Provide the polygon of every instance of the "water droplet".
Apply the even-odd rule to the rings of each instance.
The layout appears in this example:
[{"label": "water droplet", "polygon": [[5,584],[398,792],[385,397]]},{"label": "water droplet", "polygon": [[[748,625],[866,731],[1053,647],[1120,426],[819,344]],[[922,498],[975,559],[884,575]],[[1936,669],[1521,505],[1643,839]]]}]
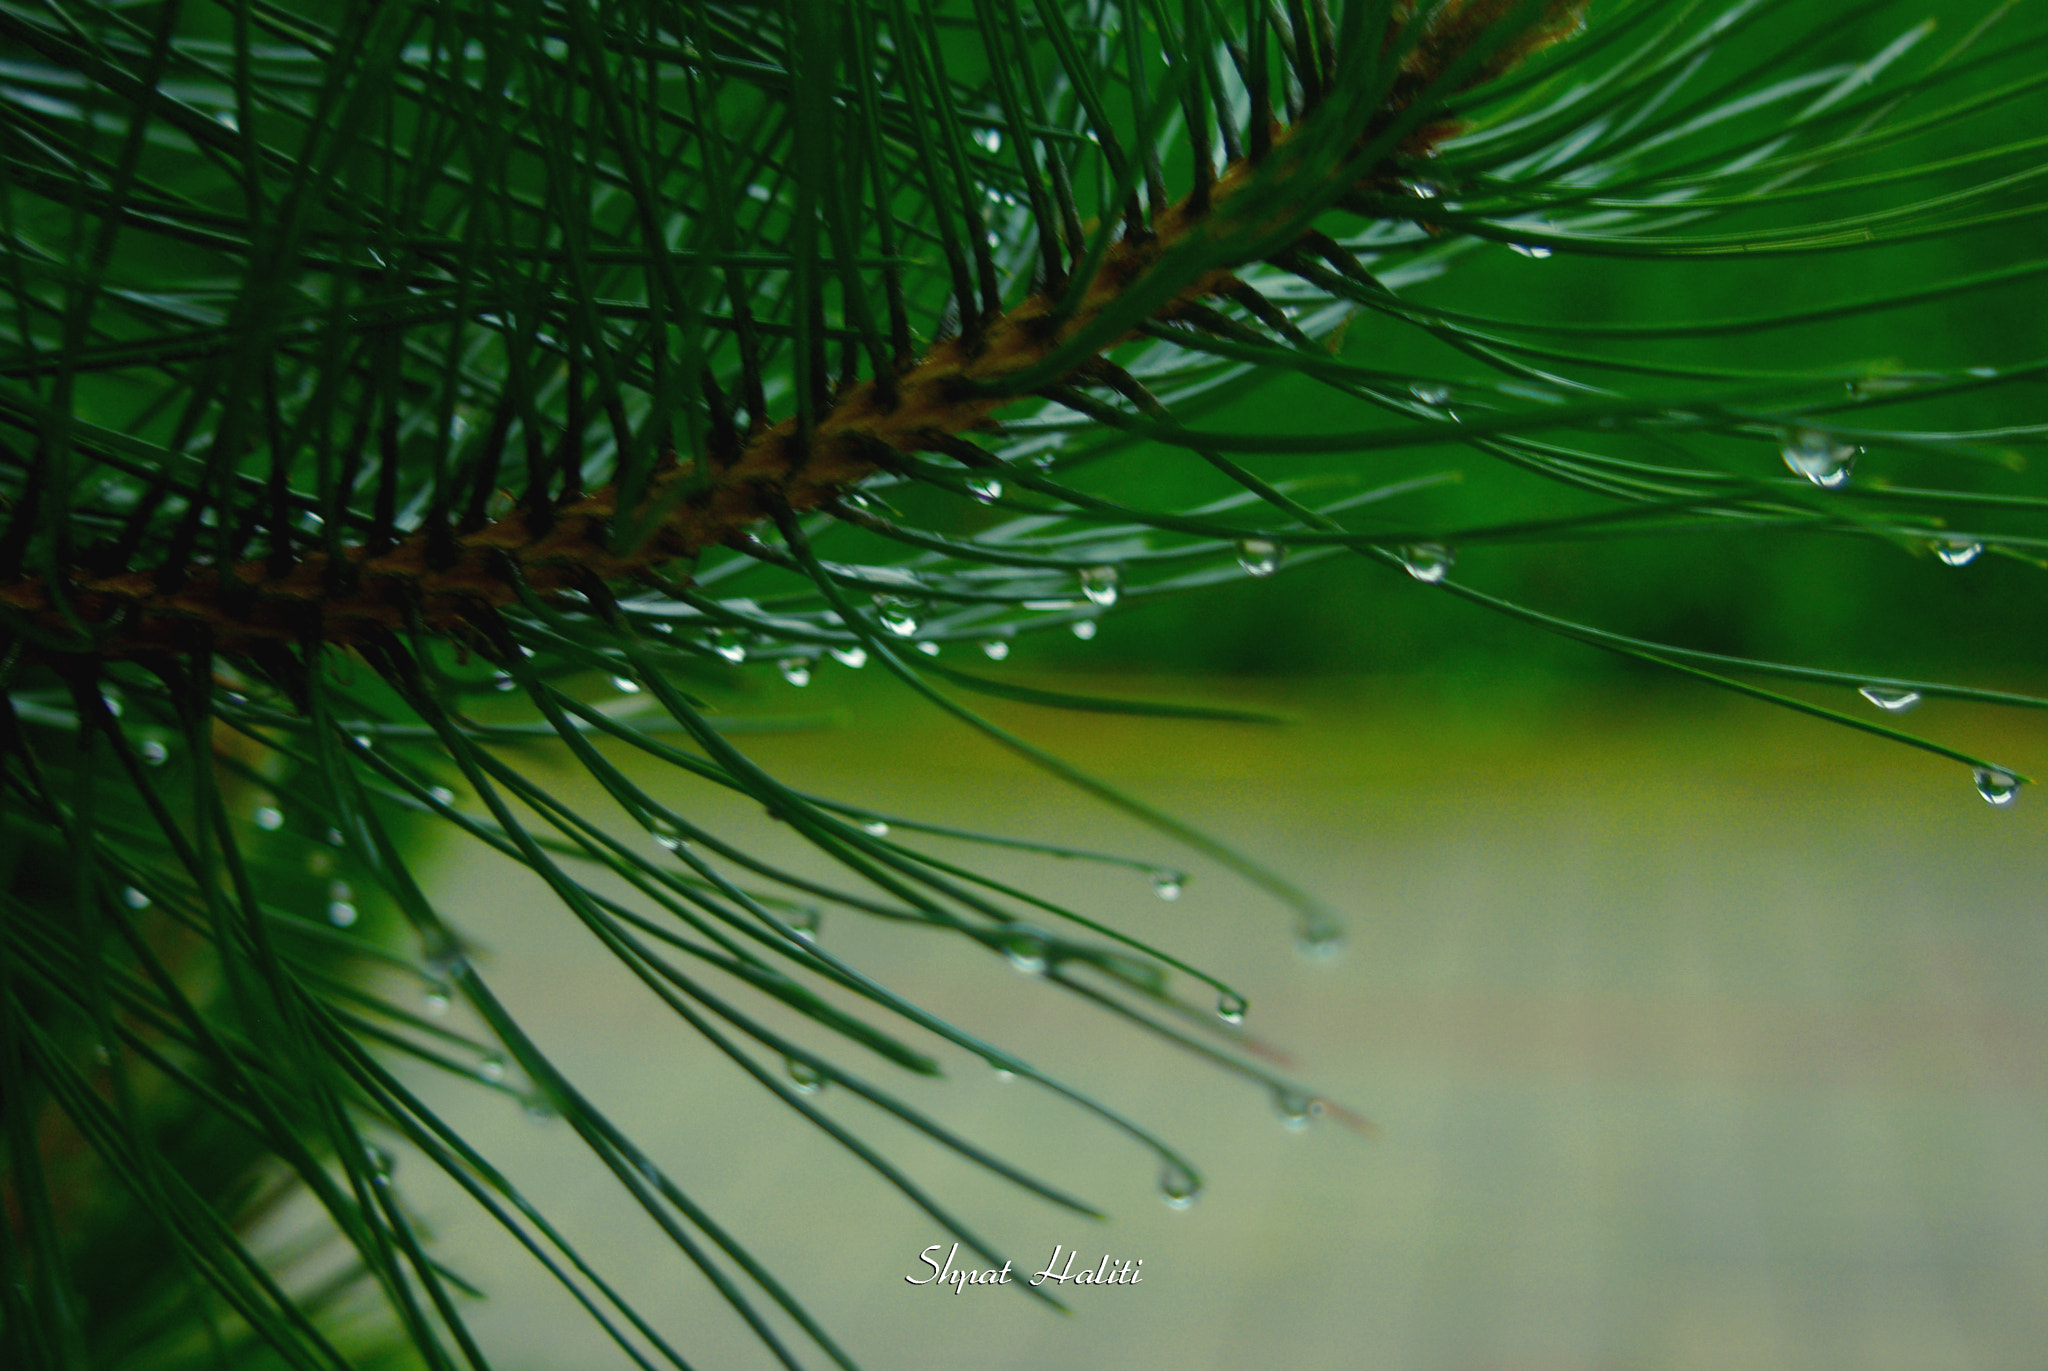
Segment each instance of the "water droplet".
[{"label": "water droplet", "polygon": [[358,917],[358,910],[352,902],[344,899],[338,899],[328,902],[326,913],[329,924],[339,928],[346,928],[356,924]]},{"label": "water droplet", "polygon": [[363,1150],[364,1160],[373,1176],[380,1178],[389,1178],[397,1163],[395,1156],[387,1150],[374,1144],[366,1144]]},{"label": "water droplet", "polygon": [[799,1093],[814,1094],[823,1088],[827,1079],[825,1073],[812,1063],[796,1057],[786,1057],[786,1072]]},{"label": "water droplet", "polygon": [[155,739],[144,739],[137,748],[143,764],[154,767],[163,765],[168,760],[169,752],[165,744]]},{"label": "water droplet", "polygon": [[538,1122],[552,1121],[560,1117],[560,1111],[554,1100],[546,1093],[538,1088],[527,1094],[522,1101],[522,1110],[527,1117]]},{"label": "water droplet", "polygon": [[1913,378],[1893,376],[1876,376],[1846,381],[1846,388],[1851,396],[1860,399],[1909,391],[1917,385]]},{"label": "water droplet", "polygon": [[1972,539],[1951,537],[1937,542],[1934,546],[1935,555],[1945,564],[1958,567],[1966,565],[1974,561],[1983,551],[1982,543]]},{"label": "water droplet", "polygon": [[373,741],[369,735],[363,734],[355,734],[352,738],[353,745],[361,750],[371,750],[373,746]]},{"label": "water droplet", "polygon": [[1238,563],[1247,575],[1256,578],[1270,577],[1278,570],[1283,550],[1277,542],[1264,539],[1245,539],[1238,544]]},{"label": "water droplet", "polygon": [[508,673],[498,673],[491,678],[494,689],[501,692],[510,692],[516,688],[516,683],[513,677]]},{"label": "water droplet", "polygon": [[1921,703],[1922,698],[1919,692],[1906,689],[1897,689],[1875,686],[1860,687],[1859,693],[1874,706],[1889,713],[1901,713],[1909,711]]},{"label": "water droplet", "polygon": [[1216,1009],[1217,1015],[1226,1023],[1237,1024],[1242,1022],[1248,1007],[1247,1001],[1241,996],[1229,991],[1219,993]]},{"label": "water droplet", "polygon": [[1001,150],[1003,142],[1003,136],[1000,130],[993,128],[983,128],[976,131],[974,135],[976,141],[986,152],[995,153]]},{"label": "water droplet", "polygon": [[833,658],[850,669],[858,670],[865,666],[868,656],[866,649],[858,644],[847,648],[833,647],[827,650]]},{"label": "water droplet", "polygon": [[1150,873],[1149,879],[1154,892],[1161,900],[1168,901],[1178,900],[1183,892],[1186,880],[1185,873],[1167,869],[1159,869]]},{"label": "water droplet", "polygon": [[451,1007],[451,997],[447,987],[438,985],[429,988],[422,999],[426,1013],[433,1017],[445,1016]]},{"label": "water droplet", "polygon": [[258,807],[254,812],[253,820],[257,827],[266,831],[275,831],[282,827],[284,820],[282,812],[274,806],[266,805]]},{"label": "water droplet", "polygon": [[1168,1206],[1175,1209],[1186,1209],[1193,1203],[1201,1188],[1201,1181],[1196,1175],[1178,1162],[1167,1160],[1162,1166],[1158,1181],[1158,1187]]},{"label": "water droplet", "polygon": [[624,676],[613,676],[610,683],[617,691],[627,694],[635,694],[640,693],[641,687],[638,682]]},{"label": "water droplet", "polygon": [[452,805],[455,798],[454,792],[449,788],[437,785],[430,788],[428,794],[438,804],[445,806]]},{"label": "water droplet", "polygon": [[915,603],[898,597],[888,596],[877,596],[874,600],[878,621],[890,633],[898,637],[908,638],[916,633],[918,626]]},{"label": "water droplet", "polygon": [[99,1066],[111,1066],[113,1059],[113,1053],[105,1042],[94,1042],[91,1051],[92,1060]]},{"label": "water droplet", "polygon": [[2018,782],[2012,775],[1994,768],[1975,768],[1973,772],[1973,778],[1978,792],[1985,801],[1995,806],[2009,806],[2017,796]]},{"label": "water droplet", "polygon": [[746,645],[741,635],[736,630],[722,630],[714,635],[710,644],[713,652],[726,661],[736,664],[743,662],[747,654]]},{"label": "water droplet", "polygon": [[686,845],[686,840],[676,825],[665,817],[655,816],[647,824],[650,834],[657,845],[669,851],[677,851]]},{"label": "water droplet", "polygon": [[1444,544],[1424,543],[1406,547],[1400,551],[1399,556],[1411,576],[1426,584],[1437,584],[1445,579],[1454,562],[1454,554]]},{"label": "water droplet", "polygon": [[988,247],[993,248],[999,247],[1001,243],[1001,238],[995,231],[991,230],[985,234],[985,241]]},{"label": "water droplet", "polygon": [[346,841],[340,830],[333,828],[329,828],[324,836],[327,843],[334,847],[342,847]]},{"label": "water droplet", "polygon": [[1508,245],[1513,252],[1525,257],[1538,260],[1550,258],[1554,253],[1554,249],[1548,246],[1532,244],[1512,243]]},{"label": "water droplet", "polygon": [[1084,569],[1078,574],[1084,597],[1093,604],[1106,608],[1114,605],[1118,600],[1120,573],[1115,566],[1105,565]]},{"label": "water droplet", "polygon": [[1422,404],[1434,407],[1443,407],[1450,402],[1453,394],[1449,386],[1438,383],[1418,382],[1410,386],[1411,394]]},{"label": "water droplet", "polygon": [[798,938],[807,943],[815,942],[820,932],[822,924],[822,911],[816,907],[804,907],[791,912],[788,921],[791,929]]},{"label": "water droplet", "polygon": [[888,836],[891,831],[890,825],[885,821],[878,819],[861,822],[859,827],[870,836],[879,837]]},{"label": "water droplet", "polygon": [[935,657],[940,655],[941,648],[939,642],[927,640],[915,644],[915,650],[929,657]]},{"label": "water droplet", "polygon": [[983,503],[991,503],[1001,498],[1004,488],[1001,481],[993,478],[977,478],[968,480],[966,488],[975,499]]},{"label": "water droplet", "polygon": [[812,677],[812,659],[804,657],[784,658],[779,664],[781,673],[786,682],[792,686],[801,688],[809,684]]},{"label": "water droplet", "polygon": [[1281,1118],[1284,1126],[1291,1130],[1303,1130],[1325,1111],[1322,1101],[1285,1085],[1276,1085],[1272,1092],[1273,1106]]},{"label": "water droplet", "polygon": [[981,641],[980,648],[984,655],[992,661],[1002,661],[1010,654],[1011,644],[1007,638],[993,637]]},{"label": "water droplet", "polygon": [[137,887],[128,886],[123,889],[122,896],[124,903],[130,908],[136,910],[147,908],[151,902],[151,898]]},{"label": "water droplet", "polygon": [[1095,638],[1099,630],[1099,624],[1093,619],[1084,619],[1073,622],[1071,629],[1073,636],[1083,641],[1089,641]]},{"label": "water droplet", "polygon": [[1319,961],[1331,961],[1343,950],[1344,936],[1342,926],[1334,922],[1304,923],[1296,932],[1296,949],[1307,960]]},{"label": "water droplet", "polygon": [[491,1082],[499,1082],[505,1077],[507,1062],[505,1056],[501,1053],[494,1051],[485,1055],[479,1062],[478,1073],[484,1079]]},{"label": "water droplet", "polygon": [[1000,944],[1011,965],[1020,972],[1031,975],[1040,975],[1050,966],[1050,949],[1046,939],[1040,934],[1027,928],[1017,927],[1004,934]]},{"label": "water droplet", "polygon": [[1837,489],[1848,484],[1855,460],[1861,449],[1818,430],[1802,426],[1791,430],[1785,435],[1780,453],[1788,469],[1824,489]]},{"label": "water droplet", "polygon": [[1000,1065],[991,1064],[993,1078],[999,1083],[1010,1083],[1016,1079],[1016,1073]]},{"label": "water droplet", "polygon": [[1975,378],[1986,379],[1994,378],[2000,375],[1998,368],[1987,366],[1974,366],[1967,369],[1967,374]]}]

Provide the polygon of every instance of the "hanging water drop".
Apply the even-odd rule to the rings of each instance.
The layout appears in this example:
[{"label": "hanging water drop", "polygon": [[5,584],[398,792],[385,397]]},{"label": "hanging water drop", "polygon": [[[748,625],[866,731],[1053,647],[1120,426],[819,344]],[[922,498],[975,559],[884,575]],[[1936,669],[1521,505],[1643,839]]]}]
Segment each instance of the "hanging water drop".
[{"label": "hanging water drop", "polygon": [[1000,480],[992,478],[971,478],[967,483],[966,488],[972,497],[982,503],[992,503],[1002,497],[1004,487]]},{"label": "hanging water drop", "polygon": [[345,842],[344,836],[339,829],[329,828],[324,836],[327,843],[334,847],[342,847]]},{"label": "hanging water drop", "polygon": [[448,988],[444,985],[436,985],[431,987],[424,993],[423,1002],[426,1013],[433,1017],[441,1017],[447,1014],[451,1006],[451,998]]},{"label": "hanging water drop", "polygon": [[326,917],[331,925],[338,928],[345,928],[353,926],[359,918],[357,908],[351,901],[344,899],[334,899],[327,904]]},{"label": "hanging water drop", "polygon": [[893,596],[875,596],[874,601],[878,620],[883,628],[894,636],[907,638],[915,635],[919,623],[914,602]]},{"label": "hanging water drop", "polygon": [[1296,946],[1298,953],[1306,959],[1314,961],[1328,961],[1334,959],[1342,950],[1344,939],[1343,928],[1333,921],[1304,923],[1297,929]]},{"label": "hanging water drop", "polygon": [[808,944],[816,941],[822,926],[822,911],[813,905],[794,910],[789,917],[789,925],[796,937]]},{"label": "hanging water drop", "polygon": [[1011,649],[1011,643],[1007,638],[993,637],[981,641],[980,648],[984,655],[992,661],[1001,661],[1007,658]]},{"label": "hanging water drop", "polygon": [[163,765],[168,760],[169,752],[165,744],[155,739],[144,739],[137,748],[143,764],[154,767]]},{"label": "hanging water drop", "polygon": [[2009,805],[2016,799],[2019,784],[2015,777],[2001,770],[1993,768],[1974,768],[1973,779],[1979,794],[1987,803],[2001,807]]},{"label": "hanging water drop", "polygon": [[1220,993],[1217,1001],[1216,1010],[1218,1017],[1227,1023],[1235,1025],[1243,1022],[1249,1003],[1240,995],[1227,990]]},{"label": "hanging water drop", "polygon": [[975,139],[984,150],[991,153],[999,152],[1003,144],[1003,136],[1000,130],[993,128],[983,128],[976,131],[974,135]]},{"label": "hanging water drop", "polygon": [[366,734],[356,734],[352,736],[352,741],[355,747],[361,750],[367,751],[372,749],[373,745],[371,737]]},{"label": "hanging water drop", "polygon": [[431,799],[441,806],[451,806],[455,798],[454,792],[449,788],[437,785],[430,788],[428,793]]},{"label": "hanging water drop", "polygon": [[678,851],[686,845],[686,840],[675,823],[665,817],[655,816],[648,821],[647,825],[654,842],[659,846],[669,851]]},{"label": "hanging water drop", "polygon": [[1159,869],[1150,873],[1149,878],[1153,890],[1159,899],[1170,902],[1179,899],[1184,889],[1186,878],[1184,873],[1167,869]]},{"label": "hanging water drop", "polygon": [[1445,384],[1429,382],[1418,382],[1410,386],[1411,393],[1418,402],[1431,407],[1439,408],[1448,404],[1452,397],[1452,390]]},{"label": "hanging water drop", "polygon": [[794,687],[805,687],[811,682],[813,660],[805,657],[784,658],[779,665],[781,674],[787,683]]},{"label": "hanging water drop", "polygon": [[1513,252],[1525,257],[1538,260],[1550,258],[1554,253],[1554,249],[1548,246],[1534,244],[1512,243],[1508,245]]},{"label": "hanging water drop", "polygon": [[1084,596],[1093,604],[1106,608],[1114,605],[1118,600],[1120,573],[1116,566],[1104,565],[1083,569],[1079,574],[1079,580]]},{"label": "hanging water drop", "polygon": [[129,886],[124,888],[122,894],[123,901],[130,909],[139,910],[149,907],[151,899],[146,893],[135,887]]},{"label": "hanging water drop", "polygon": [[282,812],[271,804],[257,807],[253,815],[253,821],[258,828],[267,831],[275,831],[282,827],[284,820]]},{"label": "hanging water drop", "polygon": [[812,1062],[793,1056],[786,1058],[786,1072],[799,1093],[815,1094],[826,1084],[827,1078],[824,1072]]},{"label": "hanging water drop", "polygon": [[501,692],[510,692],[516,688],[516,683],[513,677],[508,673],[498,673],[493,676],[492,681],[493,688]]},{"label": "hanging water drop", "polygon": [[1272,576],[1277,571],[1282,555],[1282,547],[1276,542],[1264,539],[1245,539],[1238,544],[1238,564],[1248,576],[1261,579]]},{"label": "hanging water drop", "polygon": [[1013,967],[1023,974],[1038,975],[1046,971],[1050,964],[1050,947],[1043,936],[1029,928],[1014,928],[1004,935],[1001,941],[1002,950]]},{"label": "hanging water drop", "polygon": [[879,818],[860,822],[859,827],[870,836],[879,837],[887,837],[891,831],[890,825]]},{"label": "hanging water drop", "polygon": [[1919,692],[1908,689],[1895,689],[1877,686],[1867,686],[1859,688],[1859,694],[1879,709],[1889,713],[1903,713],[1911,710],[1921,703],[1922,697]]},{"label": "hanging water drop", "polygon": [[710,644],[714,653],[730,663],[738,664],[744,661],[747,655],[746,645],[741,635],[735,630],[722,630],[713,636]]},{"label": "hanging water drop", "polygon": [[866,649],[858,644],[850,647],[833,647],[828,649],[831,656],[836,660],[850,669],[858,670],[865,666],[868,656]]},{"label": "hanging water drop", "polygon": [[1860,449],[1818,430],[1802,426],[1789,431],[1783,440],[1781,454],[1787,468],[1824,489],[1837,489],[1847,484]]},{"label": "hanging water drop", "polygon": [[1090,618],[1073,622],[1071,629],[1073,636],[1083,641],[1089,641],[1095,638],[1099,630],[1098,622]]},{"label": "hanging water drop", "polygon": [[639,694],[642,688],[639,683],[626,676],[613,676],[610,681],[614,689],[625,694]]},{"label": "hanging water drop", "polygon": [[935,657],[940,655],[941,648],[939,642],[928,640],[917,642],[914,646],[916,651],[929,657]]},{"label": "hanging water drop", "polygon": [[1177,1210],[1189,1208],[1199,1193],[1202,1184],[1199,1177],[1178,1162],[1168,1159],[1163,1163],[1158,1182],[1158,1187],[1167,1205]]},{"label": "hanging water drop", "polygon": [[1968,565],[1980,555],[1983,549],[1982,543],[1972,539],[1952,537],[1941,540],[1934,545],[1935,556],[1946,565],[1957,567]]},{"label": "hanging water drop", "polygon": [[525,1096],[522,1101],[522,1111],[528,1118],[538,1122],[550,1122],[560,1117],[560,1111],[553,1098],[541,1089],[536,1088]]},{"label": "hanging water drop", "polygon": [[1286,1128],[1297,1131],[1304,1129],[1325,1111],[1322,1101],[1285,1085],[1275,1085],[1272,1092],[1273,1105]]},{"label": "hanging water drop", "polygon": [[1454,563],[1454,554],[1444,544],[1424,543],[1410,546],[1401,550],[1399,555],[1410,576],[1426,584],[1436,584],[1443,581]]},{"label": "hanging water drop", "polygon": [[504,1078],[507,1063],[504,1054],[493,1050],[480,1059],[477,1072],[484,1080],[495,1083],[500,1081]]}]

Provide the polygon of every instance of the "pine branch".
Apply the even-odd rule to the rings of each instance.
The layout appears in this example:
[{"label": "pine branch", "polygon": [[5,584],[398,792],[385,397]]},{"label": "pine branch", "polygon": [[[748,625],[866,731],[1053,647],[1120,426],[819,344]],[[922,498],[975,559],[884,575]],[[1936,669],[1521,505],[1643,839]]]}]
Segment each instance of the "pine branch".
[{"label": "pine branch", "polygon": [[[1227,299],[1269,312],[1263,296],[1231,272],[1253,260],[1244,243],[1280,261],[1313,247],[1355,278],[1364,269],[1320,232],[1297,226],[1356,187],[1382,185],[1457,130],[1454,121],[1418,119],[1418,102],[1442,103],[1578,31],[1585,0],[1546,0],[1534,15],[1522,0],[1466,0],[1436,9],[1420,25],[1404,3],[1388,19],[1388,51],[1410,36],[1393,93],[1331,172],[1317,178],[1324,159],[1289,157],[1308,120],[1274,127],[1260,156],[1238,158],[1210,183],[1108,244],[1077,293],[1040,292],[949,340],[898,374],[845,387],[819,415],[758,426],[729,461],[670,461],[641,490],[641,504],[621,510],[617,483],[550,511],[544,522],[521,512],[468,531],[423,528],[382,551],[360,544],[339,551],[253,558],[225,570],[202,564],[69,577],[61,589],[34,575],[0,590],[17,632],[45,651],[109,660],[210,650],[236,654],[319,645],[356,646],[422,628],[468,640],[476,614],[600,582],[621,583],[728,542],[783,510],[807,512],[849,493],[867,478],[918,452],[975,452],[958,441],[1007,404],[1060,391],[1083,375],[1102,378],[1102,356],[1146,324],[1188,319],[1216,331],[1203,300]],[[617,547],[620,521],[642,526],[658,520],[628,547]],[[1198,251],[1199,271],[1184,265]]]}]

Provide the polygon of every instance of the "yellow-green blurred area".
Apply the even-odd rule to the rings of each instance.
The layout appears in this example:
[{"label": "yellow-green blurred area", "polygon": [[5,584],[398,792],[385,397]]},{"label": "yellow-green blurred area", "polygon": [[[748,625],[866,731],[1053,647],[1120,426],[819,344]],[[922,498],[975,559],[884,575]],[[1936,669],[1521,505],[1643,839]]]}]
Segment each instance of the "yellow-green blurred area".
[{"label": "yellow-green blurred area", "polygon": [[[1156,899],[1142,873],[893,834],[905,844],[974,863],[1227,977],[1251,1000],[1242,1032],[1379,1131],[1362,1137],[1328,1117],[1290,1131],[1262,1090],[1131,1029],[963,940],[844,913],[826,917],[822,944],[900,993],[1158,1131],[1204,1168],[1207,1188],[1185,1212],[1163,1205],[1148,1153],[1074,1106],[932,1040],[947,1079],[921,1081],[831,1042],[791,1015],[770,1022],[1000,1154],[1112,1213],[1102,1225],[1026,1198],[830,1085],[814,1097],[1031,1273],[1061,1248],[1142,1265],[1140,1284],[1069,1291],[1070,1320],[1009,1289],[912,1287],[924,1248],[951,1239],[871,1172],[752,1083],[615,966],[530,877],[468,851],[450,852],[434,883],[453,920],[481,943],[478,972],[573,1079],[869,1367],[1367,1368],[1478,1371],[2033,1368],[2048,1337],[2048,948],[2038,893],[2048,875],[2047,806],[1986,806],[1957,765],[1709,692],[1592,684],[1566,702],[1513,689],[1373,677],[1293,684],[1181,679],[1173,693],[1277,708],[1295,721],[1278,727],[1107,719],[992,706],[993,715],[1283,868],[1344,913],[1351,939],[1337,960],[1305,961],[1271,899],[1086,801],[952,725],[829,665],[805,694],[767,683],[736,716],[835,704],[857,720],[829,730],[734,736],[785,782],[910,818],[1126,853],[1191,873],[1180,900]],[[412,1072],[447,1118],[540,1203],[696,1367],[769,1367],[773,1359],[559,1121],[527,1117],[517,1101]],[[463,1199],[412,1158],[398,1174],[450,1265],[492,1292],[469,1311],[486,1349],[505,1371],[626,1366],[571,1302]],[[797,871],[841,879],[751,803],[636,768],[707,827]],[[1934,702],[1921,713],[1997,756],[2037,759],[2048,741],[2039,718]],[[602,807],[572,766],[540,761],[552,789]]]}]

